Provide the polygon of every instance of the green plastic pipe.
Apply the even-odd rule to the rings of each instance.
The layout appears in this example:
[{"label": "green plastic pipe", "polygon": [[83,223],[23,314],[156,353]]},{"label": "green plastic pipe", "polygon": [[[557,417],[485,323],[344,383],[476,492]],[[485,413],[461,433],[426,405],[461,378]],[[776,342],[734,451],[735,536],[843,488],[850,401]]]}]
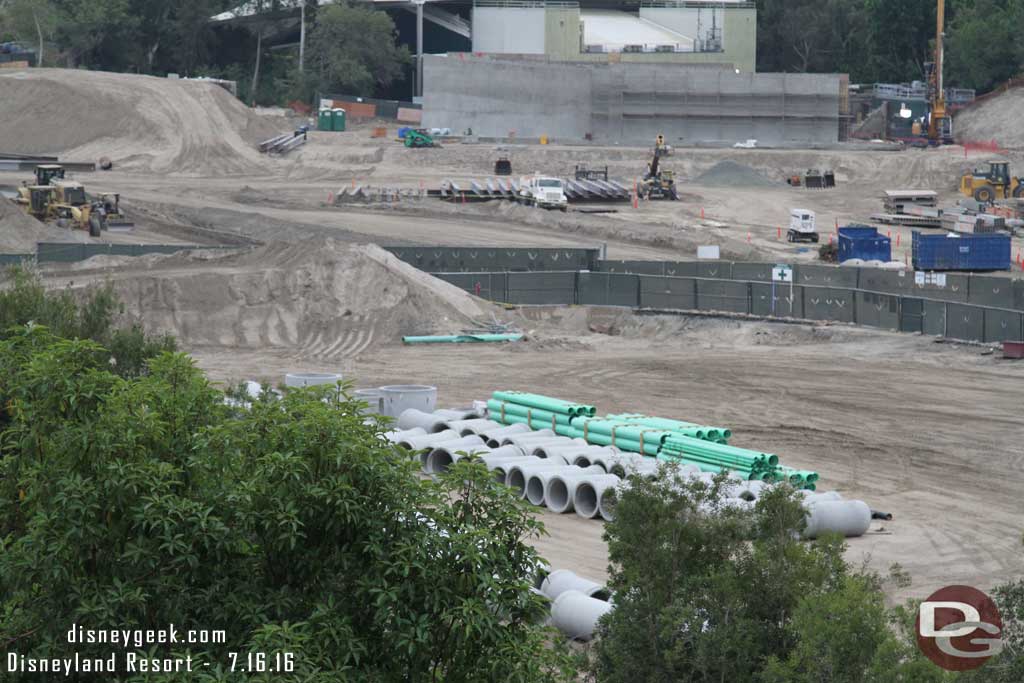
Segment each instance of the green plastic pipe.
[{"label": "green plastic pipe", "polygon": [[663,431],[652,428],[645,428],[641,426],[629,426],[623,422],[594,418],[575,418],[572,422],[573,426],[581,432],[601,434],[614,437],[617,442],[621,438],[637,442],[638,445],[642,439],[645,445],[649,442],[660,445],[674,434],[669,431]]},{"label": "green plastic pipe", "polygon": [[[524,416],[520,417],[518,416],[506,415],[506,419],[502,423],[507,425],[516,424],[526,424],[532,429],[552,429],[550,421],[546,422],[535,417],[530,419]],[[564,436],[574,437],[573,429],[567,425],[557,424],[553,430],[557,435]]]},{"label": "green plastic pipe", "polygon": [[402,339],[405,344],[455,343],[475,343],[498,342],[507,342],[518,341],[523,338],[523,334],[517,333],[515,334],[474,334],[452,335],[424,336],[404,336]]},{"label": "green plastic pipe", "polygon": [[665,445],[685,451],[692,450],[696,452],[706,452],[752,458],[765,457],[772,466],[778,465],[778,455],[755,451],[732,446],[714,443],[689,437],[674,437],[667,440]]},{"label": "green plastic pipe", "polygon": [[707,434],[715,432],[715,438],[730,438],[732,434],[731,430],[721,427],[715,427],[688,422],[637,414],[619,414],[617,415],[608,415],[607,419],[621,419],[633,422],[640,422],[649,426],[674,431],[684,432],[688,430],[701,430]]},{"label": "green plastic pipe", "polygon": [[523,392],[507,391],[495,391],[492,395],[492,400],[504,401],[542,410],[574,416],[580,416],[593,417],[596,413],[596,408],[590,405],[574,403],[546,396]]},{"label": "green plastic pipe", "polygon": [[[629,439],[617,437],[613,441],[611,436],[598,433],[588,432],[585,440],[591,444],[604,446],[613,445],[621,450],[631,452],[640,453],[640,443]],[[645,439],[643,455],[657,456],[660,451],[660,446],[656,443],[648,443]],[[583,431],[577,428],[573,427],[573,432],[569,435],[575,438],[584,438]]]},{"label": "green plastic pipe", "polygon": [[522,406],[517,404],[505,403],[491,399],[487,403],[487,405],[491,418],[498,422],[502,422],[502,415],[524,418],[528,417],[536,421],[542,421],[551,429],[553,424],[571,425],[571,419],[568,415]]}]

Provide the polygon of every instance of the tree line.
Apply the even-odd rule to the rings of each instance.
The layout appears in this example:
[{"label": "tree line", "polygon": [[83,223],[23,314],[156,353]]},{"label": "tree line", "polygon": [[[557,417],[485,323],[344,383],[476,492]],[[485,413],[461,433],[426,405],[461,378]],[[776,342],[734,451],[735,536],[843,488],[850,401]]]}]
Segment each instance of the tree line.
[{"label": "tree line", "polygon": [[[408,50],[397,44],[394,23],[388,15],[351,2],[321,6],[314,0],[306,0],[307,52],[301,66],[297,49],[276,50],[262,39],[271,24],[257,21],[229,27],[210,24],[209,17],[239,5],[239,0],[0,0],[0,40],[20,40],[38,50],[42,64],[163,75],[171,71],[182,75],[220,77],[238,81],[243,99],[264,104],[282,104],[291,99],[309,100],[317,90],[383,95],[400,86],[403,97],[410,63]],[[849,73],[853,83],[906,82],[923,78],[924,63],[932,59],[935,36],[936,0],[757,0],[757,71]],[[952,86],[988,90],[1019,73],[1024,61],[1024,43],[1014,34],[1024,19],[1024,0],[948,0],[946,12],[946,82]],[[269,13],[281,9],[281,0],[253,0],[249,4]]]}]

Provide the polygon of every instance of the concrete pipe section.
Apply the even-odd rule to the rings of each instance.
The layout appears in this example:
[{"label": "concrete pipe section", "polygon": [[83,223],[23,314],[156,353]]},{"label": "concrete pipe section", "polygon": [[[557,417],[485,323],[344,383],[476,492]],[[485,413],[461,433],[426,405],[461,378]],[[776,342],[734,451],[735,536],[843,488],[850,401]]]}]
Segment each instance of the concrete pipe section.
[{"label": "concrete pipe section", "polygon": [[522,463],[512,463],[507,473],[506,486],[510,487],[520,498],[526,498],[527,488],[527,484],[531,476],[538,472],[549,470],[567,470],[564,464],[552,462],[546,459],[541,459],[540,462]]},{"label": "concrete pipe section", "polygon": [[484,418],[475,418],[464,420],[454,420],[447,422],[447,428],[457,431],[464,436],[473,435],[478,435],[483,431],[501,426],[497,423]]},{"label": "concrete pipe section", "polygon": [[406,410],[413,408],[428,413],[433,412],[436,406],[437,388],[433,386],[409,384],[405,385],[389,385],[380,387],[382,394],[385,414],[394,417],[398,417]]},{"label": "concrete pipe section", "polygon": [[804,497],[804,505],[812,505],[823,502],[833,502],[843,500],[841,495],[835,491],[828,491],[824,492],[809,492]]},{"label": "concrete pipe section", "polygon": [[420,460],[423,471],[428,473],[432,473],[428,466],[431,455],[439,449],[444,449],[450,454],[459,451],[471,452],[477,447],[484,447],[484,442],[480,437],[473,435],[465,437],[459,437],[451,440],[438,443],[430,450],[425,450],[420,453]]},{"label": "concrete pipe section", "polygon": [[554,600],[551,610],[551,623],[567,637],[573,640],[588,641],[592,639],[600,619],[614,608],[611,603],[596,599],[574,590],[569,590],[562,593]]},{"label": "concrete pipe section", "polygon": [[581,468],[581,473],[575,474],[557,474],[549,478],[546,484],[544,494],[544,500],[547,507],[555,513],[567,513],[574,511],[574,499],[577,488],[585,479],[597,476],[612,476],[610,475],[600,475],[600,473],[584,472]]},{"label": "concrete pipe section", "polygon": [[496,448],[502,445],[501,441],[504,437],[516,434],[523,434],[532,431],[526,424],[516,424],[508,426],[485,430],[479,434],[491,446]]},{"label": "concrete pipe section", "polygon": [[540,585],[541,592],[550,599],[553,600],[566,591],[577,591],[589,597],[608,602],[611,594],[604,585],[578,575],[570,570],[564,569],[559,569],[549,573]]},{"label": "concrete pipe section", "polygon": [[830,532],[838,533],[850,538],[863,535],[869,529],[871,521],[871,511],[867,504],[859,500],[834,500],[832,501],[821,501],[807,507],[807,525],[803,533],[804,538],[814,539],[822,534]]},{"label": "concrete pipe section", "polygon": [[399,443],[408,438],[425,435],[427,431],[416,426],[415,428],[403,430],[397,430],[385,433],[385,438],[392,443]]},{"label": "concrete pipe section", "polygon": [[[538,506],[546,506],[545,493],[549,481],[552,477],[560,475],[571,476],[575,474],[598,474],[603,472],[600,467],[594,466],[587,468],[581,468],[570,465],[565,467],[533,472],[526,483],[526,498],[532,504]],[[550,457],[544,461],[551,461]]]},{"label": "concrete pipe section", "polygon": [[493,472],[494,477],[497,482],[504,484],[507,479],[508,472],[514,465],[519,464],[540,463],[541,459],[531,456],[523,456],[513,457],[502,457],[492,460],[487,460],[485,455],[484,461],[488,469]]},{"label": "concrete pipe section", "polygon": [[618,503],[620,497],[630,486],[629,480],[623,480],[620,484],[606,488],[600,493],[598,501],[598,514],[607,522],[614,521],[614,510]]},{"label": "concrete pipe section", "polygon": [[597,517],[599,513],[599,507],[600,497],[606,489],[619,485],[622,480],[618,476],[608,474],[604,475],[592,475],[582,479],[574,492],[574,508],[577,514],[583,518],[590,519]]},{"label": "concrete pipe section", "polygon": [[560,436],[556,436],[545,439],[531,440],[525,442],[525,449],[529,454],[544,458],[546,456],[541,454],[545,447],[556,447],[570,444],[572,440],[568,437]]},{"label": "concrete pipe section", "polygon": [[397,425],[399,429],[410,429],[416,427],[422,428],[427,432],[439,432],[449,429],[448,423],[451,418],[435,413],[428,413],[415,408],[411,408],[404,411],[398,416]]},{"label": "concrete pipe section", "polygon": [[298,372],[294,373],[287,373],[285,377],[285,386],[296,388],[325,385],[333,385],[342,380],[342,375],[334,373]]},{"label": "concrete pipe section", "polygon": [[431,451],[427,465],[429,473],[436,474],[444,472],[453,464],[467,456],[460,455],[460,451],[477,456],[482,460],[485,456],[497,455],[499,457],[521,457],[523,453],[514,447],[506,447],[511,450],[499,449],[493,449],[487,445],[474,446],[468,449],[457,448],[450,450],[443,445]]},{"label": "concrete pipe section", "polygon": [[458,433],[452,430],[446,430],[441,432],[437,432],[404,438],[397,442],[399,446],[412,450],[419,450],[425,448],[432,448],[441,443],[459,438]]},{"label": "concrete pipe section", "polygon": [[367,403],[367,407],[362,409],[360,414],[367,415],[377,414],[384,415],[384,407],[383,394],[379,388],[368,388],[366,389],[358,389],[353,392],[353,398],[360,401]]},{"label": "concrete pipe section", "polygon": [[523,448],[525,444],[534,441],[539,442],[543,440],[550,440],[557,436],[551,429],[543,429],[521,434],[511,434],[504,436],[501,440],[501,445],[513,444]]},{"label": "concrete pipe section", "polygon": [[439,409],[432,411],[436,414],[444,416],[450,420],[462,420],[479,419],[485,416],[472,407],[469,408]]},{"label": "concrete pipe section", "polygon": [[605,447],[591,445],[574,440],[574,443],[565,445],[544,446],[536,448],[534,454],[543,458],[549,458],[558,455],[562,456],[568,463],[573,464],[577,456],[592,453],[600,452]]},{"label": "concrete pipe section", "polygon": [[592,446],[590,450],[581,451],[575,458],[574,464],[583,467],[588,467],[596,463],[596,460],[604,456],[618,455],[620,452],[618,448],[611,446]]}]

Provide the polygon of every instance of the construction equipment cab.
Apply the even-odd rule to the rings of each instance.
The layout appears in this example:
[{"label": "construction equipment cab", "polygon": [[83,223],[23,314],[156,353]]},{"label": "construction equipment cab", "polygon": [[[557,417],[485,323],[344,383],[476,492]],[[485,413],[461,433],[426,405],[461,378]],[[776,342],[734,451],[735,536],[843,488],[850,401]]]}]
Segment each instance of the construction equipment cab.
[{"label": "construction equipment cab", "polygon": [[557,178],[538,175],[521,178],[518,200],[523,203],[547,209],[559,209],[567,212],[567,198],[565,194],[562,181]]},{"label": "construction equipment cab", "polygon": [[819,236],[816,230],[815,213],[809,210],[795,208],[790,210],[790,224],[787,233],[787,240],[790,242],[796,242],[809,241],[815,243],[819,242]]},{"label": "construction equipment cab", "polygon": [[988,168],[975,168],[972,172],[963,174],[960,181],[960,191],[964,196],[972,198],[979,202],[989,203],[998,198],[1020,197],[1024,195],[1024,183],[1020,177],[1011,177],[1010,173],[1009,162],[1003,161],[988,161]]}]

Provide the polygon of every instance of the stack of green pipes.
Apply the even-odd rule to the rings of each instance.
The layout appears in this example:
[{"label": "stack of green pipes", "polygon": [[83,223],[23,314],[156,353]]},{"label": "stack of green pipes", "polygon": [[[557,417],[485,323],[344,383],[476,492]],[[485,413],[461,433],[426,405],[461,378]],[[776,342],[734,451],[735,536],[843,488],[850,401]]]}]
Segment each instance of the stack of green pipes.
[{"label": "stack of green pipes", "polygon": [[596,417],[596,407],[535,394],[512,391],[495,391],[487,404],[491,419],[504,424],[525,424],[534,429],[550,429],[558,435],[582,439],[594,445],[612,445],[624,451],[639,453],[662,460],[694,465],[707,472],[737,471],[750,480],[787,481],[795,487],[815,490],[818,477],[816,472],[797,470],[781,466],[777,455],[730,446],[726,443],[731,436],[730,429],[631,413]]}]

